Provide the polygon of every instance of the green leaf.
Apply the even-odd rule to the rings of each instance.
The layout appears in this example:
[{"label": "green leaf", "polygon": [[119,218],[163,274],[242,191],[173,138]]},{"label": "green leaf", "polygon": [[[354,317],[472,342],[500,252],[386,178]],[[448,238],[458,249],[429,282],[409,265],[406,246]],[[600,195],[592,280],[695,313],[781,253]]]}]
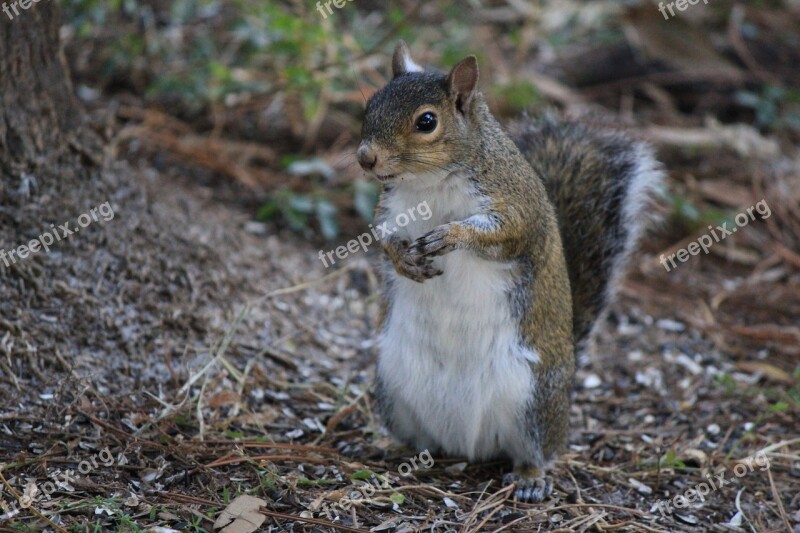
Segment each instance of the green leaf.
[{"label": "green leaf", "polygon": [[371,470],[367,469],[363,469],[355,472],[350,476],[351,480],[366,480],[371,478],[375,474]]},{"label": "green leaf", "polygon": [[396,504],[400,505],[404,503],[405,499],[404,495],[400,493],[394,493],[390,496],[390,500]]},{"label": "green leaf", "polygon": [[339,232],[339,227],[336,218],[337,210],[336,206],[326,199],[318,199],[316,206],[316,215],[320,225],[320,229],[324,237],[329,240],[335,239]]},{"label": "green leaf", "polygon": [[258,211],[256,215],[257,220],[262,221],[268,221],[273,219],[280,211],[278,205],[274,201],[270,201],[263,205]]},{"label": "green leaf", "polygon": [[280,166],[281,170],[286,170],[290,165],[296,161],[300,160],[300,156],[295,154],[286,154],[281,156],[280,161]]},{"label": "green leaf", "polygon": [[217,61],[212,61],[208,64],[209,71],[212,77],[218,81],[227,83],[232,81],[233,77],[230,69],[225,65]]},{"label": "green leaf", "polygon": [[374,218],[374,211],[378,201],[380,191],[378,183],[371,181],[359,180],[354,183],[354,206],[360,217],[367,222],[371,222]]},{"label": "green leaf", "polygon": [[779,402],[774,405],[770,406],[768,410],[771,412],[781,412],[786,410],[789,408],[789,404],[786,402]]},{"label": "green leaf", "polygon": [[499,88],[498,92],[503,100],[511,107],[516,110],[524,110],[530,107],[534,106],[542,101],[540,94],[534,85],[528,81],[524,80],[519,80],[513,82],[508,85]]},{"label": "green leaf", "polygon": [[679,470],[687,469],[685,463],[678,458],[677,453],[673,450],[668,450],[659,462],[660,467],[667,468],[671,468]]},{"label": "green leaf", "polygon": [[308,224],[308,217],[305,213],[292,209],[283,209],[283,214],[291,228],[296,231],[301,231],[307,228]]}]

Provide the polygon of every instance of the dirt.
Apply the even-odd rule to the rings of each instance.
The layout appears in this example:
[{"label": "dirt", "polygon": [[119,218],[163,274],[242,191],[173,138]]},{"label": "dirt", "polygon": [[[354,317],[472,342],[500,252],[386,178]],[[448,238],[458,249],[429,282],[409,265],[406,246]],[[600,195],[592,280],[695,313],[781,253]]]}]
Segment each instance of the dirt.
[{"label": "dirt", "polygon": [[[34,506],[10,517],[9,527],[35,529],[46,526],[38,512],[67,530],[122,530],[154,526],[210,529],[218,513],[238,493],[264,498],[268,526],[277,531],[352,529],[451,531],[616,528],[631,530],[735,529],[780,530],[798,522],[798,426],[795,412],[774,407],[791,392],[779,369],[792,363],[764,350],[742,358],[719,349],[715,339],[681,317],[680,307],[693,306],[720,285],[719,271],[701,272],[689,263],[671,274],[662,270],[651,250],[660,249],[658,231],[650,235],[618,302],[601,331],[596,355],[578,371],[569,453],[555,466],[556,497],[542,506],[514,503],[499,482],[506,463],[467,465],[457,458],[433,457],[433,468],[403,469],[418,454],[394,446],[372,413],[370,391],[374,364],[373,330],[376,313],[375,250],[348,258],[339,269],[324,269],[313,244],[252,221],[227,184],[204,186],[176,170],[157,171],[145,164],[121,164],[87,177],[87,187],[51,194],[34,206],[4,214],[3,226],[26,238],[109,200],[114,219],[93,224],[54,248],[2,272],[2,319],[3,383],[0,422],[5,502],[13,502],[11,491],[34,496]],[[670,513],[656,505],[707,481],[707,475],[720,470],[731,482],[706,494],[704,503]],[[347,501],[348,489],[371,480],[379,486],[368,502],[361,491],[349,511],[324,506]],[[46,479],[70,469],[80,475],[46,495]],[[671,309],[651,293],[674,300],[666,286],[682,287],[686,300]],[[109,459],[89,469],[92,456]]]},{"label": "dirt", "polygon": [[[576,378],[569,450],[554,467],[554,497],[540,505],[518,503],[499,481],[511,465],[498,461],[479,465],[400,448],[385,433],[373,410],[378,249],[356,254],[327,269],[317,255],[342,243],[315,243],[272,224],[256,223],[252,189],[244,188],[229,164],[254,147],[203,132],[202,142],[167,121],[147,123],[147,114],[165,118],[133,98],[97,123],[106,151],[99,159],[78,144],[64,158],[62,170],[4,183],[0,189],[0,240],[9,250],[107,203],[114,218],[100,218],[41,253],[0,268],[0,503],[0,531],[208,531],[237,496],[250,495],[266,531],[800,531],[800,158],[791,136],[776,140],[743,124],[704,123],[702,106],[691,119],[676,113],[682,90],[652,85],[667,77],[638,80],[667,111],[632,121],[634,97],[618,87],[629,82],[595,80],[580,94],[622,111],[611,119],[654,143],[669,172],[670,197],[657,209],[665,215],[677,212],[676,198],[714,212],[739,213],[763,200],[772,212],[668,272],[659,261],[708,233],[706,219],[668,216],[647,234],[612,311],[600,328],[595,353],[581,362]],[[697,83],[688,94],[717,112],[734,107],[730,94],[707,99],[705,85]],[[318,154],[334,167],[355,150],[350,138]],[[124,114],[141,129],[117,147],[115,120]],[[211,147],[219,150],[194,167],[185,161]],[[555,97],[571,103],[573,94],[551,86]],[[272,180],[284,179],[275,168],[257,168]],[[672,41],[667,39],[662,57],[675,61]],[[175,138],[186,143],[166,147],[152,141]],[[613,62],[590,57],[583,63],[605,67]],[[262,146],[267,162],[282,155]],[[337,179],[349,184],[353,168]]]}]

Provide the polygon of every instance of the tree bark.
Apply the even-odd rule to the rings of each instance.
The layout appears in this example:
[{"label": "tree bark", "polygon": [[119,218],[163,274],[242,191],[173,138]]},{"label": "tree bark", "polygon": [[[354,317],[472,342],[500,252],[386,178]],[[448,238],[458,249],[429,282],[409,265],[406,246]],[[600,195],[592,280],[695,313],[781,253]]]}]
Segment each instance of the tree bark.
[{"label": "tree bark", "polygon": [[7,14],[0,0],[0,198],[2,198],[2,186],[10,177],[14,182],[24,173],[33,172],[46,165],[68,147],[67,133],[78,125],[78,106],[73,94],[67,67],[60,46],[59,31],[61,24],[61,11],[58,2],[44,1],[30,4],[28,9],[24,9],[16,2],[18,15],[9,4]]}]

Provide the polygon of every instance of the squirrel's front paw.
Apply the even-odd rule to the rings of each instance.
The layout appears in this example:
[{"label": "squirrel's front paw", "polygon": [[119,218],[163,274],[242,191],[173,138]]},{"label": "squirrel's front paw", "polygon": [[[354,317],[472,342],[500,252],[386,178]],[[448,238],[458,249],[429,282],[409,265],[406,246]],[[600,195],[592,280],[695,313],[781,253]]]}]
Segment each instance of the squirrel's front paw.
[{"label": "squirrel's front paw", "polygon": [[454,237],[454,228],[453,224],[445,224],[437,227],[433,230],[421,236],[411,245],[410,250],[414,253],[420,256],[429,257],[443,255],[455,249],[456,245]]},{"label": "squirrel's front paw", "polygon": [[401,275],[414,281],[421,283],[428,279],[441,275],[444,271],[434,267],[432,258],[422,256],[413,252],[409,249],[407,240],[400,243],[400,249],[395,251],[396,253],[392,255],[392,261],[396,271]]},{"label": "squirrel's front paw", "polygon": [[515,485],[514,495],[517,500],[521,502],[532,503],[540,503],[550,496],[553,487],[552,478],[541,473],[537,470],[531,469],[529,470],[512,472],[505,475],[502,481],[504,485]]}]

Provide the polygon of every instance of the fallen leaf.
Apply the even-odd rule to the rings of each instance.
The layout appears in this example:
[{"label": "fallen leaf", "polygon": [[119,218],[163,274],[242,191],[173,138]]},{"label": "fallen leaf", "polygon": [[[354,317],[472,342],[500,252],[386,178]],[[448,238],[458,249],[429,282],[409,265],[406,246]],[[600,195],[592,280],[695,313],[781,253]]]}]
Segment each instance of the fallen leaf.
[{"label": "fallen leaf", "polygon": [[215,408],[237,404],[241,400],[240,395],[232,391],[223,391],[217,394],[216,394],[210,398],[207,402],[208,407]]},{"label": "fallen leaf", "polygon": [[681,453],[679,457],[684,463],[701,468],[705,467],[709,463],[707,454],[701,450],[693,448],[688,448]]},{"label": "fallen leaf", "polygon": [[456,463],[445,468],[445,472],[452,475],[456,475],[461,473],[465,470],[469,463],[463,462],[459,462],[461,463]]},{"label": "fallen leaf", "polygon": [[220,515],[217,519],[213,527],[216,530],[221,529],[222,533],[250,533],[258,530],[262,523],[266,520],[266,516],[259,512],[260,507],[264,506],[268,503],[262,499],[247,495],[243,495],[234,499]]},{"label": "fallen leaf", "polygon": [[652,488],[644,484],[633,478],[629,478],[628,481],[631,487],[638,491],[640,493],[645,495],[649,495],[653,492]]},{"label": "fallen leaf", "polygon": [[761,373],[770,379],[790,386],[794,384],[794,378],[783,370],[767,363],[752,361],[741,361],[736,363],[736,368],[739,370],[750,373]]}]

